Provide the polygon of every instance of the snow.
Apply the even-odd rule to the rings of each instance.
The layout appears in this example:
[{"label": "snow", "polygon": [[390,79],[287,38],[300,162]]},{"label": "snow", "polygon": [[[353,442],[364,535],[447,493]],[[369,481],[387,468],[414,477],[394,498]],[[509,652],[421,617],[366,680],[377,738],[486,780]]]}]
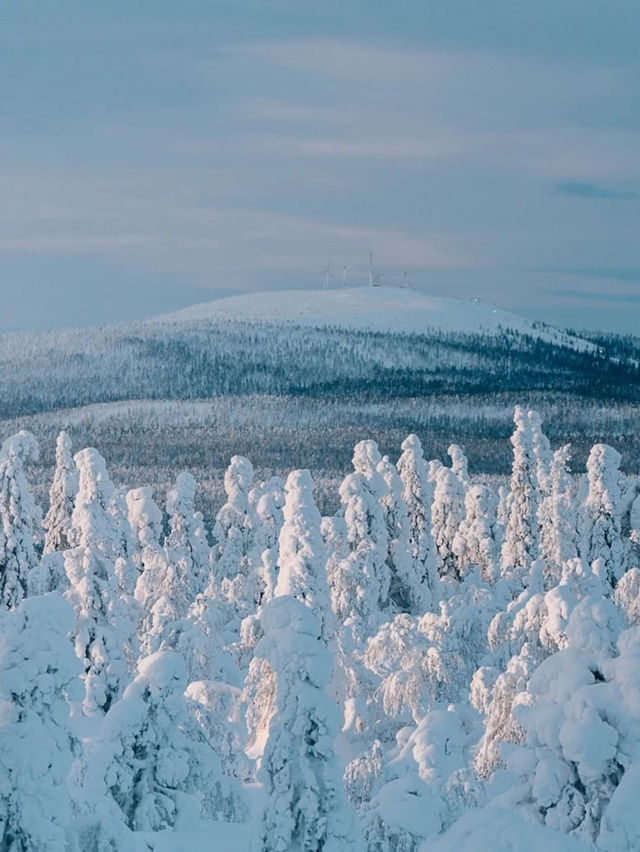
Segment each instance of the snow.
[{"label": "snow", "polygon": [[[132,489],[124,500],[96,449],[87,448],[75,454],[76,480],[67,439],[59,440],[60,455],[55,488],[66,540],[42,561],[57,558],[67,577],[48,569],[46,594],[32,594],[31,573],[25,599],[5,600],[0,612],[0,837],[23,852],[97,850],[176,852],[234,848],[264,852],[472,852],[476,849],[623,852],[640,849],[640,813],[634,809],[640,775],[640,671],[638,487],[621,472],[619,452],[597,443],[576,489],[566,468],[568,448],[552,452],[536,412],[516,408],[512,489],[498,514],[498,494],[469,475],[464,452],[450,445],[451,466],[425,460],[418,437],[408,437],[396,466],[369,439],[357,443],[352,468],[339,489],[343,507],[336,516],[322,519],[313,499],[313,479],[307,469],[259,482],[248,459],[234,455],[225,480],[227,503],[205,519],[195,508],[196,480],[182,472],[168,498],[168,524],[147,487]],[[6,442],[0,460],[0,512],[5,543],[34,536],[33,556],[42,555],[41,512],[31,499],[20,457],[34,442],[25,432]],[[512,553],[528,538],[518,563],[498,557],[508,506]],[[432,517],[438,546],[445,542],[451,567],[430,563]],[[172,620],[150,648],[158,602]],[[428,597],[418,588],[433,570]],[[134,599],[129,574],[138,580]]]},{"label": "snow", "polygon": [[541,328],[529,320],[477,300],[463,300],[431,296],[409,289],[385,287],[359,287],[339,290],[289,290],[252,293],[229,297],[195,305],[177,312],[154,318],[150,322],[253,322],[321,327],[332,326],[348,329],[417,334],[433,330],[471,334],[481,333],[493,335],[509,330],[555,343],[572,346],[583,351],[594,348],[590,343],[550,327]]},{"label": "snow", "polygon": [[491,852],[588,852],[588,847],[567,835],[554,832],[537,824],[526,822],[509,811],[496,807],[492,807],[469,813],[462,818],[437,841],[428,841],[418,852],[479,852],[479,850],[491,850]]},{"label": "snow", "polygon": [[250,842],[250,826],[243,824],[215,823],[208,822],[206,826],[187,831],[176,832],[168,830],[157,832],[141,832],[136,835],[136,852],[192,852],[212,852],[212,850],[239,850],[248,850]]}]

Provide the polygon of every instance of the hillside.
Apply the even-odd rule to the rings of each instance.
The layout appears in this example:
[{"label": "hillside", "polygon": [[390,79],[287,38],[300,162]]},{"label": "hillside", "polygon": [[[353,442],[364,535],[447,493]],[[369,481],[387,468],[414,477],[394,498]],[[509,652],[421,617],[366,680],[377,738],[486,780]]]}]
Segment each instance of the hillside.
[{"label": "hillside", "polygon": [[466,444],[472,470],[501,475],[508,473],[512,408],[516,402],[538,407],[554,444],[572,442],[575,468],[581,469],[589,446],[596,440],[609,440],[621,449],[627,471],[638,472],[640,443],[635,426],[640,408],[640,344],[636,338],[571,334],[525,320],[483,304],[428,297],[409,290],[382,288],[341,291],[283,291],[224,299],[142,322],[103,327],[0,336],[0,433],[3,437],[20,428],[32,428],[42,443],[41,471],[43,484],[51,466],[55,431],[69,426],[76,445],[94,445],[109,455],[115,474],[122,482],[149,481],[162,489],[176,464],[195,468],[210,493],[219,493],[224,467],[235,452],[250,456],[259,471],[281,472],[288,466],[311,467],[329,491],[337,472],[348,467],[352,445],[366,433],[376,438],[384,452],[395,458],[404,434],[418,432],[430,457],[444,458],[450,441]]}]

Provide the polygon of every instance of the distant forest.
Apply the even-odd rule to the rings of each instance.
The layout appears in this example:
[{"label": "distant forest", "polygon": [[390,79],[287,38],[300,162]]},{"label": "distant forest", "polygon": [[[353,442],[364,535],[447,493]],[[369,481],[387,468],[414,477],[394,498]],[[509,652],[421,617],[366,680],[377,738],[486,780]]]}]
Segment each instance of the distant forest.
[{"label": "distant forest", "polygon": [[572,442],[575,470],[582,471],[588,450],[595,441],[607,440],[620,450],[627,472],[640,473],[640,439],[637,428],[640,411],[640,338],[579,333],[590,345],[581,349],[506,330],[501,335],[473,335],[435,331],[418,335],[239,323],[163,321],[81,330],[0,336],[0,431],[4,437],[22,426],[36,432],[43,450],[39,466],[43,483],[51,467],[57,430],[68,427],[76,446],[93,445],[110,458],[115,477],[124,483],[146,481],[163,491],[169,470],[188,465],[207,486],[206,503],[220,498],[222,474],[234,452],[249,456],[261,473],[280,473],[292,467],[309,467],[332,492],[336,473],[347,469],[353,444],[365,435],[377,439],[382,451],[396,459],[401,441],[410,431],[419,434],[428,457],[444,458],[451,440],[466,445],[472,472],[501,477],[509,472],[513,405],[519,403],[537,408],[553,445]]}]

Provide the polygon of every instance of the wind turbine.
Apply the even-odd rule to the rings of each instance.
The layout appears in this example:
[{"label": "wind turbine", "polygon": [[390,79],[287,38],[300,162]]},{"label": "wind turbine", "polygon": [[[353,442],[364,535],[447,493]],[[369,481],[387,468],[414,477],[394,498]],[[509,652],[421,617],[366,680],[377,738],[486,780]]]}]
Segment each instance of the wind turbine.
[{"label": "wind turbine", "polygon": [[342,274],[343,288],[347,288],[347,271],[351,269],[351,266],[347,265],[343,265],[342,268]]},{"label": "wind turbine", "polygon": [[369,268],[368,272],[369,280],[369,287],[376,287],[380,286],[380,280],[388,273],[376,273],[373,268],[373,255],[371,251],[369,253]]},{"label": "wind turbine", "polygon": [[408,278],[406,269],[404,269],[403,274],[403,278],[401,282],[400,286],[404,288],[415,289],[415,285]]},{"label": "wind turbine", "polygon": [[331,271],[331,263],[332,262],[328,261],[326,266],[321,272],[325,277],[325,285],[324,289],[327,290],[329,289],[329,283],[330,279],[334,277]]}]

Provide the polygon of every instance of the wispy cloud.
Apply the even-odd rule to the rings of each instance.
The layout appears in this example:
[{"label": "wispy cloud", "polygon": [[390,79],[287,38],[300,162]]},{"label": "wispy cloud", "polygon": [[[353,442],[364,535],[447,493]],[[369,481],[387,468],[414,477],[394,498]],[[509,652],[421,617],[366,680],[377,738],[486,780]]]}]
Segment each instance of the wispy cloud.
[{"label": "wispy cloud", "polygon": [[614,200],[629,201],[640,199],[640,194],[634,191],[614,189],[588,182],[574,181],[564,181],[556,184],[555,189],[556,194],[560,195],[593,200]]}]

